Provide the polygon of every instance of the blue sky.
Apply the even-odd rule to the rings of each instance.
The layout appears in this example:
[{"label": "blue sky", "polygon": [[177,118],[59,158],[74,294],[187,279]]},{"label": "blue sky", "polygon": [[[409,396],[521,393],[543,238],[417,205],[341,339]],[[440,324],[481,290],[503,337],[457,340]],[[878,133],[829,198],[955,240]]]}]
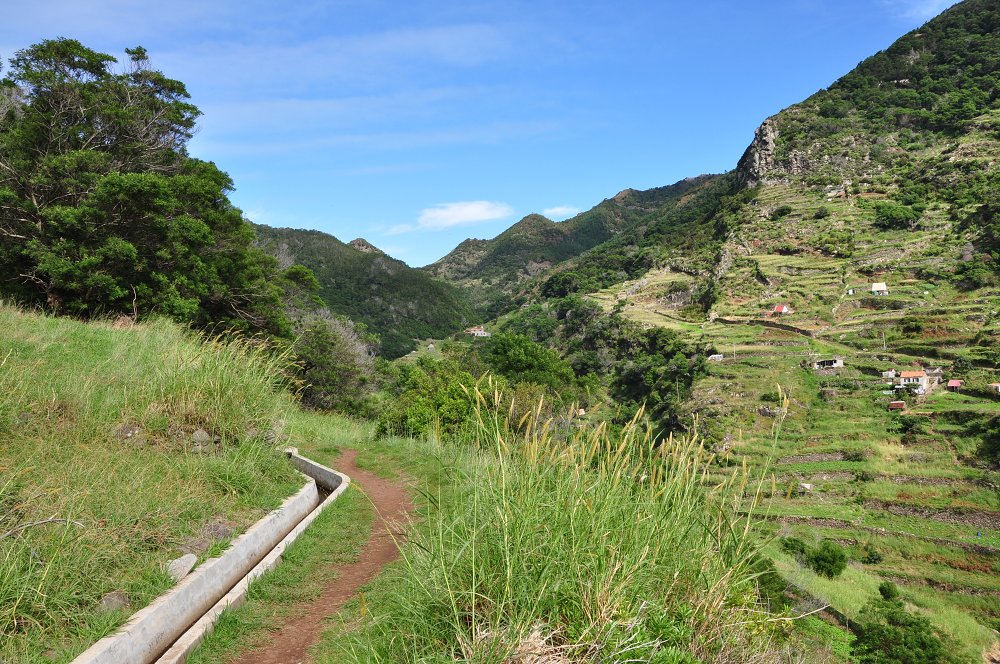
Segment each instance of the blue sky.
[{"label": "blue sky", "polygon": [[145,45],[155,67],[184,82],[204,115],[190,149],[194,156],[214,161],[235,179],[234,201],[257,223],[324,230],[345,241],[361,236],[415,267],[439,259],[465,237],[492,237],[526,214],[538,211],[560,221],[628,187],[640,189],[666,185],[688,176],[732,169],[761,120],[827,85],[865,58],[954,3],[950,0],[826,0],[599,2],[546,0],[497,2],[418,0],[408,2],[332,1],[179,0],[172,2],[124,0],[35,0],[29,3],[0,0],[0,57],[45,38],[66,36],[122,58],[125,47]]}]

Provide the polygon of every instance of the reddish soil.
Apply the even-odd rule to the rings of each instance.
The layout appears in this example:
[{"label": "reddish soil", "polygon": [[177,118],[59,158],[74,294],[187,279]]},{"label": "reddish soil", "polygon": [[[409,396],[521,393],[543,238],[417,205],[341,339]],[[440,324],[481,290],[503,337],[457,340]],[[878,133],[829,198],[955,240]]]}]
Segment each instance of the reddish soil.
[{"label": "reddish soil", "polygon": [[266,647],[245,654],[236,660],[236,664],[298,664],[310,660],[306,650],[319,639],[326,618],[333,614],[365,584],[373,580],[382,568],[399,557],[397,542],[401,532],[399,526],[414,507],[404,486],[361,469],[355,465],[356,451],[346,449],[334,467],[349,476],[354,484],[362,489],[372,501],[375,511],[372,533],[355,562],[336,567],[337,578],[323,589],[318,597],[297,607],[292,618],[286,621],[279,631],[270,635]]}]

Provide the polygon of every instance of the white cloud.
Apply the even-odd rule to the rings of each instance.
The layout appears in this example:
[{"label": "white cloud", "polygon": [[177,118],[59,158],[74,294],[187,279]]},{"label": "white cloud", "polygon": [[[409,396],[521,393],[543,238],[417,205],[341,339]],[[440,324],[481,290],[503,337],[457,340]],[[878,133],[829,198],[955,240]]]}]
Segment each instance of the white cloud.
[{"label": "white cloud", "polygon": [[503,219],[512,215],[514,211],[510,205],[500,202],[480,200],[446,203],[423,209],[418,217],[416,224],[402,224],[391,227],[386,234],[392,235],[419,230],[439,231],[458,226],[481,223]]},{"label": "white cloud", "polygon": [[544,209],[542,213],[545,216],[551,219],[565,219],[579,214],[581,210],[575,207],[566,205],[562,205]]},{"label": "white cloud", "polygon": [[900,18],[923,21],[929,20],[953,5],[956,4],[957,0],[883,0],[893,12],[897,14]]}]

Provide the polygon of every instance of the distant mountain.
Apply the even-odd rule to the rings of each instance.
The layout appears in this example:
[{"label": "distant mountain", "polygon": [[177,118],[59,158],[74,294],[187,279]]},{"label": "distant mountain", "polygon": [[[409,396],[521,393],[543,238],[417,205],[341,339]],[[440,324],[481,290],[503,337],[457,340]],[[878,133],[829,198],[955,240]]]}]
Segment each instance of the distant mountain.
[{"label": "distant mountain", "polygon": [[563,261],[574,257],[614,237],[634,223],[702,185],[714,177],[705,175],[683,180],[672,185],[641,191],[627,189],[587,211],[561,222],[555,222],[537,214],[528,215],[492,240],[467,239],[446,256],[423,269],[431,274],[465,286],[473,286],[481,293],[510,294],[521,283],[534,277]]},{"label": "distant mountain", "polygon": [[388,256],[361,237],[347,244],[328,234],[319,231],[282,228],[255,225],[259,245],[276,257],[283,267],[299,263],[311,269],[321,284],[320,297],[332,311],[363,323],[381,338],[380,353],[389,358],[401,357],[415,347],[414,339],[436,338],[449,335],[475,320],[474,309],[458,288]]}]

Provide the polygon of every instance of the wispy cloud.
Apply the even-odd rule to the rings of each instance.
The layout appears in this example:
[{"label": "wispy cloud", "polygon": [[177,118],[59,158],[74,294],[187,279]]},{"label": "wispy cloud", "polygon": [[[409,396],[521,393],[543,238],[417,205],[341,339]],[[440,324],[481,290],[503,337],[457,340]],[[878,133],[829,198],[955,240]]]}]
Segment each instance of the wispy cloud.
[{"label": "wispy cloud", "polygon": [[470,225],[503,219],[511,216],[515,212],[510,205],[500,202],[480,200],[448,203],[438,205],[422,210],[415,224],[403,224],[394,226],[388,230],[387,234],[392,235],[420,230],[437,231],[448,229],[457,226]]},{"label": "wispy cloud", "polygon": [[957,0],[883,0],[883,3],[895,14],[900,18],[912,20],[926,21],[934,17],[953,5],[956,4]]},{"label": "wispy cloud", "polygon": [[561,205],[543,209],[543,215],[551,219],[565,219],[579,214],[581,210],[575,207],[566,205]]}]

